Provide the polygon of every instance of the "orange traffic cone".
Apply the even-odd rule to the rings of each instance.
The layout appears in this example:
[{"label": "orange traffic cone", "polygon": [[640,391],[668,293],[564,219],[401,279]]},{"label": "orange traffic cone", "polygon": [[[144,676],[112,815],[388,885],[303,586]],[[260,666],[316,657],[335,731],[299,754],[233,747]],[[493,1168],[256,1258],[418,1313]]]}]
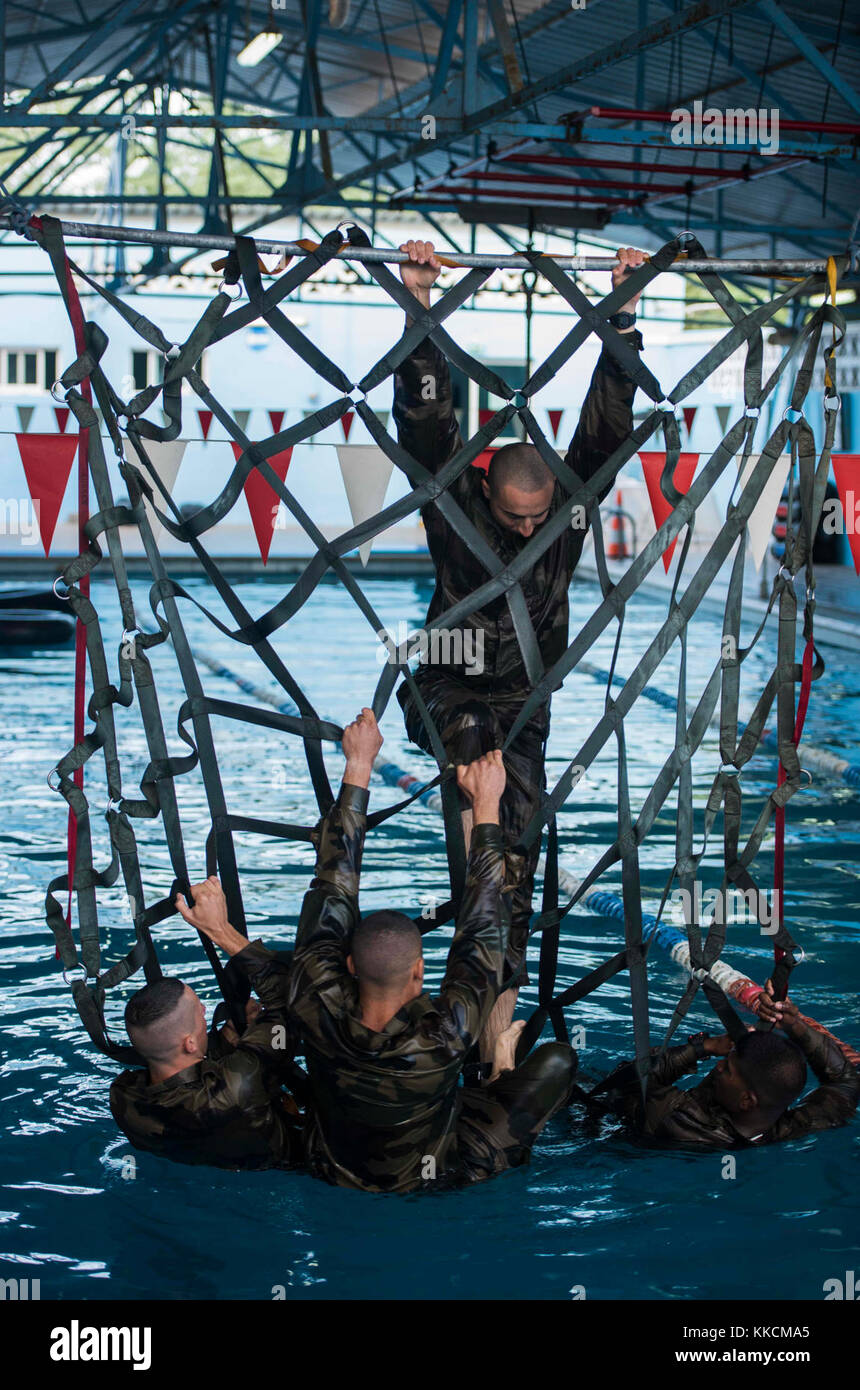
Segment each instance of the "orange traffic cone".
[{"label": "orange traffic cone", "polygon": [[627,545],[622,504],[622,493],[619,487],[616,493],[616,508],[613,512],[610,525],[610,538],[606,553],[608,559],[627,559],[632,557]]}]

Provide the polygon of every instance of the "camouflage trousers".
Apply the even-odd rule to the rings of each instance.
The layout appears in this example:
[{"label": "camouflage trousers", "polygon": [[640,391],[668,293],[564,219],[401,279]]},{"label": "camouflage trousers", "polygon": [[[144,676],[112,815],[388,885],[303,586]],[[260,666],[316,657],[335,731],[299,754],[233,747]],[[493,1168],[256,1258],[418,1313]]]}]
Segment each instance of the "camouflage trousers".
[{"label": "camouflage trousers", "polygon": [[[514,850],[525,828],[541,804],[546,785],[544,757],[550,717],[548,702],[537,711],[506,751],[504,756],[507,780],[500,807],[500,825],[505,846],[506,882],[512,887],[510,936],[506,959],[507,979],[526,955],[535,873],[540,851],[540,836],[525,855]],[[465,764],[493,749],[500,748],[525,702],[523,692],[487,694],[443,671],[422,666],[414,677],[451,762]],[[407,684],[400,685],[396,695],[403,709],[408,738],[424,752],[433,753],[425,726]],[[519,983],[529,980],[524,968]],[[464,810],[469,802],[462,798]]]},{"label": "camouflage trousers", "polygon": [[532,1147],[548,1120],[569,1101],[577,1070],[577,1054],[568,1044],[549,1042],[537,1048],[514,1070],[502,1073],[497,1080],[484,1087],[464,1087],[461,1094],[461,1109],[457,1124],[458,1167],[464,1182],[477,1182],[528,1162]]}]

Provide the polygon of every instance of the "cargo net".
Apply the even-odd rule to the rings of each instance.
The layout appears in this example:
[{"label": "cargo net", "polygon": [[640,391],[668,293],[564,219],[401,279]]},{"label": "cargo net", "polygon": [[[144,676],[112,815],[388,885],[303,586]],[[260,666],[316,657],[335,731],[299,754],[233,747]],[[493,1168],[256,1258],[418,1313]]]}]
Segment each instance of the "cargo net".
[{"label": "cargo net", "polygon": [[[320,814],[334,802],[321,748],[343,731],[316,711],[302,686],[302,671],[289,670],[272,643],[327,575],[335,576],[375,635],[386,628],[343,557],[432,500],[487,569],[483,585],[435,619],[436,628],[452,628],[477,609],[504,595],[532,688],[508,742],[614,624],[616,659],[626,605],[682,529],[687,527],[664,622],[619,690],[614,660],[606,681],[605,707],[522,836],[523,851],[548,829],[542,904],[532,923],[529,955],[537,949],[538,1007],[529,1020],[520,1052],[532,1045],[549,1023],[558,1038],[568,1037],[566,1010],[623,969],[628,974],[637,1068],[643,1083],[649,1066],[647,954],[673,883],[695,904],[694,877],[720,812],[723,836],[722,896],[737,888],[768,908],[753,874],[754,859],[773,820],[779,835],[786,804],[807,782],[798,760],[798,715],[824,666],[813,644],[814,582],[811,552],[823,505],[839,404],[834,353],[845,332],[834,298],[842,258],[828,262],[829,300],[805,314],[777,368],[763,381],[763,329],[782,308],[810,293],[812,280],[799,280],[747,313],[715,272],[697,276],[726,318],[727,333],[667,392],[607,319],[683,254],[705,256],[690,232],[671,241],[596,305],[548,255],[528,254],[535,271],[569,304],[574,325],[518,391],[457,344],[444,325],[484,284],[493,268],[470,269],[426,311],[384,263],[366,263],[368,273],[413,322],[356,384],[279,307],[346,245],[339,229],[306,251],[265,288],[253,238],[237,237],[220,288],[184,342],[173,345],[158,327],[68,260],[59,222],[47,217],[31,222],[31,233],[49,254],[76,336],[78,356],[61,375],[65,398],[88,442],[89,473],[97,507],[84,527],[88,545],[62,571],[66,594],[85,638],[91,683],[90,727],[56,765],[57,788],[70,806],[70,864],[50,885],[45,908],[76,1006],[94,1044],[114,1059],[136,1062],[134,1050],[111,1039],[105,1023],[106,993],[139,970],[148,981],[161,974],[153,930],[174,913],[174,894],[190,887],[176,783],[199,766],[211,817],[206,870],[221,877],[233,925],[246,931],[234,832],[309,842],[311,827],[248,818],[227,807],[211,726],[215,717],[300,737]],[[327,540],[268,460],[355,410],[373,439],[411,484],[408,495],[333,540]],[[537,423],[529,403],[593,333],[624,367],[654,407],[586,484],[565,465]],[[472,380],[506,403],[433,475],[389,436],[365,398],[427,337]],[[260,319],[338,394],[308,418],[260,442],[251,442],[195,369],[203,353]],[[515,417],[558,480],[567,499],[506,567],[490,549],[453,498],[450,487]],[[262,617],[253,619],[205,546],[207,532],[233,508],[255,469],[307,534],[315,552],[296,581]],[[519,581],[570,521],[575,507],[587,509],[602,597],[553,668],[545,670]],[[185,519],[151,463],[146,445],[180,436],[185,382],[242,451],[224,488],[194,515]],[[607,568],[597,500],[618,472],[656,433],[666,453],[660,486],[672,512],[615,583]],[[582,773],[611,739],[617,747],[617,835],[584,877],[573,883],[559,870],[556,819]],[[773,581],[765,616],[746,648],[740,634],[747,523],[781,453],[792,456],[784,562]],[[672,483],[681,444],[676,410],[689,394],[739,348],[745,349],[742,410],[683,496]],[[680,648],[674,745],[636,816],[630,806],[624,719],[674,644]],[[207,696],[180,614],[185,601],[195,603],[223,636],[255,655],[285,696],[278,711]],[[578,901],[611,899],[594,885],[619,863],[622,891],[615,904],[624,926],[624,948],[566,989],[555,989],[561,926]],[[123,401],[102,368],[107,335],[82,314],[74,277],[84,281],[165,361],[163,381]],[[745,1031],[724,987],[725,910],[705,920],[690,912],[686,940],[689,979],[664,1039],[664,1047],[700,988],[731,1036]],[[688,624],[733,550],[718,659],[698,700],[690,706],[686,688]],[[436,726],[426,717],[440,772],[435,780],[445,821],[452,896],[431,922],[415,914],[422,931],[451,921],[464,888],[465,855],[456,785]],[[657,917],[643,918],[639,876],[640,847],[673,792],[676,854]],[[780,768],[749,835],[741,837],[741,770],[755,751],[774,704]],[[169,535],[188,546],[230,617],[225,624],[172,579],[153,536],[148,504]],[[97,899],[121,876],[134,909],[134,943],[123,957],[103,966]],[[170,752],[147,652],[170,639],[184,688],[177,729],[188,752]],[[738,456],[741,464],[725,519],[693,574],[685,573],[697,510]],[[175,880],[167,897],[148,904],[134,824],[159,816]],[[150,759],[135,800],[123,786],[114,710],[137,702]],[[740,674],[775,608],[779,616],[777,654],[750,720],[739,726]],[[106,560],[112,570],[124,631],[114,678],[87,579]],[[83,766],[100,751],[105,761],[111,860],[105,868],[95,865]],[[150,600],[158,631],[144,634],[134,608],[120,535],[123,525],[138,528],[152,578]],[[720,756],[694,846],[692,757],[717,719]],[[786,373],[789,403],[741,487],[762,405]],[[825,359],[824,441],[819,455],[803,407],[820,351]],[[417,693],[404,646],[383,667],[372,705],[380,718],[401,675]],[[772,926],[775,984],[783,990],[798,949],[781,916]],[[131,505],[115,505],[92,394],[114,447]],[[805,569],[804,656],[797,660],[795,575]],[[240,1004],[211,944],[203,942],[230,1012]],[[369,817],[369,827],[400,813],[428,786]],[[143,414],[160,399],[167,424],[159,427]],[[350,228],[350,246],[368,246],[365,234]],[[72,894],[76,902],[77,934],[72,931]]]}]

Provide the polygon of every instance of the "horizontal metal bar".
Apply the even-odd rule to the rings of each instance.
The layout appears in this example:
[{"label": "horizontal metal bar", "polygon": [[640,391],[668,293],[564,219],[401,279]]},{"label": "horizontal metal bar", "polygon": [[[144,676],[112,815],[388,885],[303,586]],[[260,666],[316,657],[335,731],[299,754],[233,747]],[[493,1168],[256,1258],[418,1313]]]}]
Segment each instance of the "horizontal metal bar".
[{"label": "horizontal metal bar", "polygon": [[[664,148],[680,154],[688,153],[693,149],[711,154],[718,153],[726,157],[752,155],[768,159],[786,156],[797,156],[814,161],[829,159],[857,160],[857,145],[846,138],[842,143],[824,141],[819,143],[809,139],[785,139],[780,128],[778,155],[762,154],[759,142],[737,141],[716,146],[708,146],[693,140],[692,145],[678,144],[672,140],[672,131],[665,129],[638,130],[614,127],[592,127],[573,133],[570,126],[556,126],[557,134],[547,128],[532,132],[548,139],[570,141],[578,147],[611,145],[627,148]],[[505,127],[500,123],[493,133],[503,132]]]},{"label": "horizontal metal bar", "polygon": [[[618,160],[572,156],[551,155],[519,151],[514,153],[503,152],[494,158],[493,164],[523,164],[577,168],[616,169],[628,172],[655,172],[677,176],[690,175],[699,178],[707,176],[724,179],[735,179],[738,171],[697,164],[685,164],[651,161]],[[451,173],[458,177],[470,171],[458,168]],[[481,164],[487,164],[485,155]],[[479,161],[475,161],[475,167],[479,167]]]},{"label": "horizontal metal bar", "polygon": [[[524,184],[541,187],[559,187],[567,189],[605,187],[622,191],[634,190],[642,195],[661,192],[674,193],[686,193],[687,183],[671,184],[648,184],[625,182],[612,175],[604,178],[580,179],[570,176],[536,173],[520,173],[495,169],[462,174],[454,172],[449,176],[442,176],[438,184],[433,183],[432,187],[452,186],[456,184],[472,185],[483,183],[502,183],[506,185],[516,186]],[[628,171],[633,172],[636,166],[628,165]],[[671,173],[671,169],[667,166],[662,172]]]},{"label": "horizontal metal bar", "polygon": [[[781,129],[817,133],[860,135],[860,122],[831,122],[790,119],[780,116],[779,123]],[[661,123],[672,122],[672,112],[629,108],[605,108],[592,106],[586,114],[592,117],[602,119],[628,119]],[[703,107],[703,116],[709,109],[719,110],[722,114],[725,109],[748,109],[741,106],[727,108],[715,106],[707,107],[700,100],[699,105]]]},{"label": "horizontal metal bar", "polygon": [[[207,250],[231,250],[236,245],[234,236],[155,230],[61,221],[62,232],[69,237],[91,237],[97,240],[146,245],[162,245]],[[826,259],[748,259],[707,258],[698,260],[682,259],[672,264],[672,273],[694,273],[711,270],[721,273],[759,273],[772,276],[823,273],[826,268]],[[529,269],[533,264],[522,255],[479,254],[456,252],[452,258],[462,267]],[[392,264],[408,262],[409,254],[392,248],[354,247],[345,246],[336,253],[337,258],[350,261]],[[615,256],[552,256],[554,263],[562,269],[585,271],[610,271],[618,264]],[[255,238],[257,250],[265,254],[304,255],[304,248],[293,242]],[[13,230],[10,218],[0,217],[0,230]]]},{"label": "horizontal metal bar", "polygon": [[[601,193],[591,195],[575,190],[568,194],[507,188],[497,189],[471,189],[464,185],[451,186],[446,183],[433,186],[430,196],[439,201],[467,202],[474,203],[478,200],[488,200],[518,206],[525,202],[537,206],[560,206],[571,208],[587,204],[594,204],[600,207],[629,207],[645,199],[646,192],[643,186],[640,198],[613,198]],[[392,206],[399,207],[402,201],[393,197]],[[413,197],[420,200],[421,194],[420,188]]]},{"label": "horizontal metal bar", "polygon": [[[119,130],[134,116],[137,131],[159,127],[178,130],[195,128],[219,130],[238,129],[312,130],[413,137],[420,134],[423,147],[405,147],[403,163],[411,163],[413,157],[434,152],[434,139],[423,137],[422,117],[285,115],[264,117],[255,113],[241,116],[181,116],[174,113],[144,116],[131,113],[120,115],[99,113],[59,115],[13,115],[0,112],[0,128],[104,131]],[[670,130],[643,131],[596,127],[576,133],[577,145],[612,145],[665,147],[676,151],[685,148],[672,142]],[[495,137],[528,138],[561,141],[571,140],[571,123],[516,122],[501,116],[483,123],[482,133]],[[849,141],[822,145],[807,141],[787,139],[780,133],[779,154],[815,159],[854,160],[858,148]],[[466,135],[469,122],[464,118],[435,116],[437,138]],[[696,146],[712,154],[716,148],[725,155],[761,154],[759,142],[734,141],[730,146]],[[386,167],[399,167],[398,160],[389,158]]]}]

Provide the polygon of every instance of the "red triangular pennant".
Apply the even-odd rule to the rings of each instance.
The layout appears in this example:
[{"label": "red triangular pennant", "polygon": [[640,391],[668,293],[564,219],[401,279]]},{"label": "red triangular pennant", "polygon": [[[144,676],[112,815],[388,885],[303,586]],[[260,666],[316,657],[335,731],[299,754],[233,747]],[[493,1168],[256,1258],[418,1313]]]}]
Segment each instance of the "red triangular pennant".
[{"label": "red triangular pennant", "polygon": [[860,454],[833,453],[831,457],[834,476],[842,507],[843,523],[848,539],[856,573],[860,576]]},{"label": "red triangular pennant", "polygon": [[285,410],[269,410],[268,412],[273,434],[277,434],[281,432],[282,425],[285,414]]},{"label": "red triangular pennant", "polygon": [[486,473],[493,455],[496,450],[495,448],[489,448],[482,451],[473,461],[472,466],[482,469]]},{"label": "red triangular pennant", "polygon": [[[660,480],[666,461],[666,452],[640,451],[639,456],[642,466],[656,527],[658,531],[673,510],[670,504],[661,491]],[[673,474],[673,482],[676,489],[685,496],[692,482],[699,454],[681,452]],[[677,536],[663,554],[664,568],[667,574],[675,548]]]},{"label": "red triangular pennant", "polygon": [[485,408],[483,409],[479,409],[479,427],[482,428],[497,413],[494,409]]},{"label": "red triangular pennant", "polygon": [[684,420],[688,436],[691,431],[698,407],[694,406],[682,407]]},{"label": "red triangular pennant", "polygon": [[[273,536],[280,500],[272,485],[254,468],[245,480],[244,491],[262,560],[266,565]],[[293,450],[289,449],[271,455],[267,460],[281,481],[285,481]],[[237,462],[243,452],[242,445],[232,442],[232,448]]]},{"label": "red triangular pennant", "polygon": [[561,420],[563,415],[563,409],[549,409],[548,414],[554,439],[557,439]]},{"label": "red triangular pennant", "polygon": [[70,409],[67,407],[54,407],[54,411],[60,433],[65,434],[67,426]]},{"label": "red triangular pennant", "polygon": [[78,444],[77,435],[37,434],[17,433],[16,438],[30,494],[37,512],[41,538],[46,557],[49,552],[63,498],[65,493]]},{"label": "red triangular pennant", "polygon": [[198,414],[202,435],[204,441],[208,440],[208,436],[213,418],[213,412],[209,410],[198,409]]},{"label": "red triangular pennant", "polygon": [[346,411],[341,418],[341,422],[345,440],[348,441],[355,413],[354,411]]}]

